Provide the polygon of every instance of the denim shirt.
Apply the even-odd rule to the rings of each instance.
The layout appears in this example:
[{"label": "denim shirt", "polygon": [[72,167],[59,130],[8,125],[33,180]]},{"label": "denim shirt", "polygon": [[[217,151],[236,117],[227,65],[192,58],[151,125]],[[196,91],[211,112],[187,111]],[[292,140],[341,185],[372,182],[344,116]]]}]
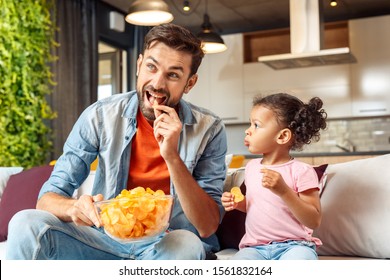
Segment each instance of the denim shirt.
[{"label": "denim shirt", "polygon": [[[39,194],[40,198],[45,192],[54,192],[70,198],[87,177],[90,170],[90,165],[98,156],[98,165],[91,195],[102,193],[105,199],[110,199],[119,194],[121,190],[126,189],[129,171],[131,148],[131,141],[137,130],[136,118],[138,107],[138,99],[136,91],[114,95],[90,105],[81,115],[75,124],[64,145],[63,153],[59,158],[48,181],[44,184]],[[209,111],[195,106],[181,99],[179,106],[179,117],[183,125],[178,146],[179,153],[181,158],[196,181],[215,201],[219,207],[221,219],[224,212],[221,199],[226,172],[225,157],[227,149],[227,142],[225,128],[221,119]],[[196,229],[187,219],[178,200],[174,186],[171,182],[170,191],[175,198],[175,202],[170,223],[170,229],[187,229],[199,235]],[[207,239],[203,239],[206,250],[219,250],[218,240],[214,234]]]}]

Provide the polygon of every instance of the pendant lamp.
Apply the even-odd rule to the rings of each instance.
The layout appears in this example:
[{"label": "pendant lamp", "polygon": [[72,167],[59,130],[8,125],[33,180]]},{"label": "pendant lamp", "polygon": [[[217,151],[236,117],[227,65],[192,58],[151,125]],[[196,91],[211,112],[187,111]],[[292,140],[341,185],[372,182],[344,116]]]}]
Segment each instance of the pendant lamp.
[{"label": "pendant lamp", "polygon": [[183,4],[183,11],[185,12],[189,12],[191,9],[190,4],[188,0],[185,0]]},{"label": "pendant lamp", "polygon": [[173,15],[170,13],[169,8],[166,2],[162,0],[137,0],[130,6],[128,14],[125,19],[128,22],[135,25],[149,26],[153,26],[165,23],[171,22],[173,19]]},{"label": "pendant lamp", "polygon": [[202,30],[197,36],[202,42],[202,48],[203,50],[206,54],[211,53],[217,53],[225,51],[227,48],[221,36],[213,31],[209,16],[207,13],[207,0],[206,2],[206,11],[204,15],[204,21],[202,25]]}]

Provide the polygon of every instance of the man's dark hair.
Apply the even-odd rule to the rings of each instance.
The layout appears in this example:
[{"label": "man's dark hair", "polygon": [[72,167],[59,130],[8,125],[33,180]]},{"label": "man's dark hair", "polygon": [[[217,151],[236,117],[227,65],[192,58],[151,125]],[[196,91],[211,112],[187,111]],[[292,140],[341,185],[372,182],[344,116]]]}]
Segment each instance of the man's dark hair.
[{"label": "man's dark hair", "polygon": [[154,27],[149,31],[145,37],[144,42],[143,52],[147,49],[149,49],[153,42],[159,42],[163,43],[173,49],[191,54],[192,58],[191,72],[190,75],[191,76],[197,72],[202,60],[204,56],[204,53],[201,47],[201,41],[194,35],[190,31],[183,27],[170,23],[166,24],[162,24]]}]

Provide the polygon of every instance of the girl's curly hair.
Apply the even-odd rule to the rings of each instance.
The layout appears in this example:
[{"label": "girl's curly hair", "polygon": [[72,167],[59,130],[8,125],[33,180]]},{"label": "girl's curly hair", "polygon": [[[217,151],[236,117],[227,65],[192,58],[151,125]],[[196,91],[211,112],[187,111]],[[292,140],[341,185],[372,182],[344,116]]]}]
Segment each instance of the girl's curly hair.
[{"label": "girl's curly hair", "polygon": [[293,135],[291,150],[301,150],[305,144],[310,144],[313,140],[317,142],[320,138],[320,130],[325,129],[327,125],[326,122],[327,114],[323,108],[322,110],[323,102],[319,97],[314,97],[306,104],[296,97],[286,93],[278,93],[270,95],[264,97],[258,96],[253,99],[253,106],[263,106],[271,110],[275,113],[278,122],[282,127],[289,128]]}]

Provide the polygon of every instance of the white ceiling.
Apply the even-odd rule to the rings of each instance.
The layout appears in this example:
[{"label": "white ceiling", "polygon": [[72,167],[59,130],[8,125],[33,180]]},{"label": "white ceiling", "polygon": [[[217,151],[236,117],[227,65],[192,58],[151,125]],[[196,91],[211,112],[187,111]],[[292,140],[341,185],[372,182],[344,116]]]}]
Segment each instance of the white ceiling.
[{"label": "white ceiling", "polygon": [[[173,23],[179,24],[188,28],[195,33],[200,32],[207,1],[207,11],[214,29],[221,34],[228,34],[289,27],[289,0],[188,0],[193,8],[191,13],[187,14],[182,10],[184,0],[165,0],[174,16]],[[325,22],[329,22],[382,15],[390,14],[390,0],[337,0],[338,6],[333,8],[329,6],[330,0],[319,0],[323,2],[323,14]],[[100,0],[109,4],[124,13],[127,13],[129,7],[135,0]]]}]

